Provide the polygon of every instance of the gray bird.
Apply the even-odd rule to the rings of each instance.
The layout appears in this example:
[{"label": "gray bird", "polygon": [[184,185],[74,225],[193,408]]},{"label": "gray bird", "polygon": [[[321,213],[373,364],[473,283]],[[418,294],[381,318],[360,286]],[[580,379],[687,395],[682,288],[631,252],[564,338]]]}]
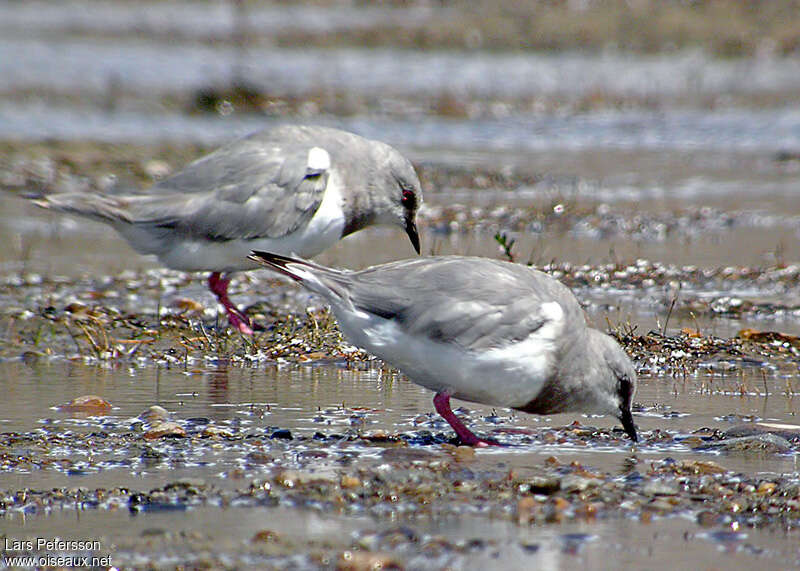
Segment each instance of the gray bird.
[{"label": "gray bird", "polygon": [[329,302],[343,332],[351,341],[402,371],[411,381],[435,391],[434,404],[438,413],[449,423],[464,444],[482,446],[491,444],[472,433],[450,410],[450,397],[538,414],[573,412],[611,414],[618,418],[632,441],[638,441],[630,407],[638,379],[631,361],[613,338],[587,325],[585,314],[569,289],[546,274],[522,265],[476,257],[445,256],[398,261],[355,271],[338,270],[268,252],[253,252],[250,259],[289,276]]},{"label": "gray bird", "polygon": [[146,194],[116,195],[89,193],[65,193],[40,197],[34,202],[42,207],[85,216],[108,223],[124,237],[138,253],[155,255],[166,267],[186,271],[212,271],[207,284],[228,313],[230,324],[244,333],[253,334],[249,320],[227,297],[230,273],[260,267],[246,257],[254,249],[312,258],[345,236],[373,224],[393,224],[403,227],[418,254],[420,249],[415,213],[423,199],[419,179],[410,162],[390,145],[329,127],[285,125],[256,133],[233,142],[196,161],[174,175],[152,186]]}]

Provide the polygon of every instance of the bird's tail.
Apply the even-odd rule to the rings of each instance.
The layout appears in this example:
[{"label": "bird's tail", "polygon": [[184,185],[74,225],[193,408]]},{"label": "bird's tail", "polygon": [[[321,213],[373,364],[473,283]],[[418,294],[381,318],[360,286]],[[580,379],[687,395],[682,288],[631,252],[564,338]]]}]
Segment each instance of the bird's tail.
[{"label": "bird's tail", "polygon": [[263,251],[251,251],[248,259],[281,273],[300,283],[310,290],[323,296],[330,302],[341,301],[346,298],[346,293],[339,285],[340,279],[344,276],[343,272],[314,263],[306,260]]},{"label": "bird's tail", "polygon": [[118,198],[114,197],[91,193],[65,193],[46,196],[31,196],[33,203],[43,208],[76,214],[108,222],[131,222],[130,215],[125,209],[124,205]]}]

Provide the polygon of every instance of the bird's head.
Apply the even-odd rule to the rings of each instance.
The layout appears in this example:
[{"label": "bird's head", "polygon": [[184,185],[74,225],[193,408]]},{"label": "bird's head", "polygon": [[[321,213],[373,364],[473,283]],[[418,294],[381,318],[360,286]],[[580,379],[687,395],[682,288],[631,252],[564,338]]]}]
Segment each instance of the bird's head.
[{"label": "bird's head", "polygon": [[389,202],[386,222],[401,226],[408,236],[416,252],[420,253],[420,243],[416,220],[417,212],[422,202],[422,193],[420,181],[413,167],[408,159],[395,152],[390,156],[384,184],[389,196]]},{"label": "bird's head", "polygon": [[406,232],[416,252],[420,253],[420,241],[416,221],[417,212],[422,202],[422,193],[420,181],[410,161],[392,147],[382,145],[376,149],[377,154],[376,161],[377,168],[369,182],[369,194],[372,210],[372,219],[367,223],[380,224],[387,224],[399,226]]},{"label": "bird's head", "polygon": [[616,416],[620,421],[625,431],[634,442],[638,442],[638,435],[633,419],[631,410],[632,400],[636,392],[637,378],[635,369],[630,359],[618,343],[611,337],[596,330],[591,330],[601,341],[599,347],[608,372],[604,375],[605,381],[602,387],[605,393],[605,400],[608,405],[608,411]]}]

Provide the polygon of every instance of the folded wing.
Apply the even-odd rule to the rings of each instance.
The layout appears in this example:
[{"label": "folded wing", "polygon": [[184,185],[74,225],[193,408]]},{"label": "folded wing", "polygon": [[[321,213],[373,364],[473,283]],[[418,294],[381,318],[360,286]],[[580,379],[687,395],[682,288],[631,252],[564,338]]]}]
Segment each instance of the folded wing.
[{"label": "folded wing", "polygon": [[[396,321],[408,333],[427,337],[432,341],[456,344],[469,350],[482,350],[504,347],[526,339],[553,320],[571,319],[571,314],[578,314],[582,323],[582,311],[574,297],[563,285],[530,268],[506,262],[456,258],[423,259],[384,265],[378,271],[366,270],[352,274],[328,275],[327,280],[347,280],[349,301],[359,310]],[[554,310],[553,302],[561,306]]]}]

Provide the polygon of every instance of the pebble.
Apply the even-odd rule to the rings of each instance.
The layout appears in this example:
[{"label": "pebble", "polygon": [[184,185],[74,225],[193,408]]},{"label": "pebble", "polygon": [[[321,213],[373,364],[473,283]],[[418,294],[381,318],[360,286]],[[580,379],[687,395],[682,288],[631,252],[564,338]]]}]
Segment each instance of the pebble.
[{"label": "pebble", "polygon": [[341,553],[336,563],[336,569],[339,571],[371,571],[385,569],[404,569],[405,566],[401,560],[395,556],[388,553],[353,551],[348,550]]},{"label": "pebble", "polygon": [[150,440],[162,438],[166,437],[183,438],[187,436],[185,429],[176,422],[166,421],[162,422],[154,423],[151,428],[144,433],[144,438]]},{"label": "pebble", "polygon": [[164,421],[168,420],[169,416],[169,412],[164,408],[158,405],[153,405],[139,415],[139,418],[150,423],[155,423]]},{"label": "pebble", "polygon": [[659,480],[653,480],[644,484],[642,488],[642,493],[648,496],[673,496],[678,494],[678,490],[676,486]]},{"label": "pebble", "polygon": [[251,539],[251,542],[256,543],[266,543],[275,542],[280,540],[280,534],[271,530],[264,529],[266,530],[261,530],[255,533]]},{"label": "pebble", "polygon": [[348,475],[343,475],[340,480],[340,486],[344,489],[350,489],[357,488],[362,486],[361,480],[357,477],[352,476]]},{"label": "pebble", "polygon": [[460,462],[467,462],[475,459],[475,449],[470,446],[457,446],[452,452],[453,457]]},{"label": "pebble", "polygon": [[561,479],[561,489],[570,492],[583,492],[590,488],[595,488],[601,486],[604,482],[602,480],[595,478],[591,478],[580,476],[570,474]]},{"label": "pebble", "polygon": [[59,406],[59,410],[66,412],[76,412],[100,414],[111,410],[112,406],[110,402],[97,395],[85,395],[76,398],[66,404]]},{"label": "pebble", "polygon": [[233,433],[229,430],[221,427],[211,425],[204,428],[202,432],[202,437],[213,438],[221,438],[232,437]]},{"label": "pebble", "polygon": [[751,436],[763,434],[772,434],[785,439],[788,441],[800,439],[800,425],[787,424],[781,423],[754,422],[737,425],[725,431],[724,436],[727,438],[731,438]]},{"label": "pebble", "polygon": [[792,450],[792,446],[790,442],[784,438],[770,433],[764,433],[751,436],[723,439],[725,440],[705,442],[703,445],[696,447],[695,450],[719,450],[729,452],[750,452],[773,453],[787,453]]}]

